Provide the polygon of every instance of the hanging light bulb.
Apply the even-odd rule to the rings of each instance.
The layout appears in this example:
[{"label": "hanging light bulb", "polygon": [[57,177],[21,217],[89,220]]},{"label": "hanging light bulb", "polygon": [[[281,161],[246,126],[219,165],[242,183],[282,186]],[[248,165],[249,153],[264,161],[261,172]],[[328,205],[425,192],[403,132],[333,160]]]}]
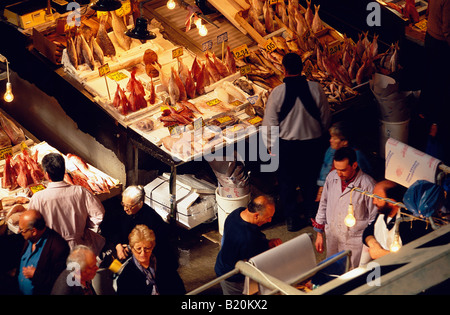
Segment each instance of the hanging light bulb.
[{"label": "hanging light bulb", "polygon": [[390,246],[390,252],[392,252],[394,253],[399,251],[402,246],[399,239],[399,235],[397,232],[394,236],[394,240]]},{"label": "hanging light bulb", "polygon": [[9,62],[6,58],[7,73],[7,77],[8,81],[6,85],[6,91],[4,95],[4,100],[7,102],[12,102],[14,98],[14,96],[12,92],[12,86],[10,82],[9,66]]},{"label": "hanging light bulb", "polygon": [[4,95],[4,100],[7,102],[12,102],[14,100],[14,96],[12,92],[12,86],[10,82],[7,82],[6,85],[6,91]]},{"label": "hanging light bulb", "polygon": [[356,222],[356,218],[354,216],[353,205],[351,204],[349,204],[348,211],[348,213],[344,220],[344,224],[348,227],[352,227],[354,226]]},{"label": "hanging light bulb", "polygon": [[173,10],[176,6],[176,4],[174,0],[168,0],[167,4],[166,4],[168,9]]},{"label": "hanging light bulb", "polygon": [[199,32],[200,36],[206,36],[208,34],[208,30],[206,26],[207,25],[201,25],[199,29]]}]

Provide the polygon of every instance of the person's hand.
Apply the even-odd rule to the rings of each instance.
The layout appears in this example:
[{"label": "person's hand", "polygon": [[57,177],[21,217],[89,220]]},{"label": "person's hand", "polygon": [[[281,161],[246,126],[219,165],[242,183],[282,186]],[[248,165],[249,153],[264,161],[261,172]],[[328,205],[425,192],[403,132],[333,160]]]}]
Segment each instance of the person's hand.
[{"label": "person's hand", "polygon": [[129,250],[127,245],[125,244],[117,244],[116,246],[117,258],[120,260],[122,260],[128,257],[129,255]]},{"label": "person's hand", "polygon": [[30,279],[32,279],[34,275],[36,268],[33,266],[26,266],[28,267],[23,267],[22,272],[25,278]]},{"label": "person's hand", "polygon": [[282,243],[281,239],[277,238],[273,239],[270,239],[269,242],[269,248],[272,248],[282,244]]},{"label": "person's hand", "polygon": [[315,247],[318,253],[322,253],[324,249],[323,244],[323,234],[321,233],[317,233],[315,244]]}]

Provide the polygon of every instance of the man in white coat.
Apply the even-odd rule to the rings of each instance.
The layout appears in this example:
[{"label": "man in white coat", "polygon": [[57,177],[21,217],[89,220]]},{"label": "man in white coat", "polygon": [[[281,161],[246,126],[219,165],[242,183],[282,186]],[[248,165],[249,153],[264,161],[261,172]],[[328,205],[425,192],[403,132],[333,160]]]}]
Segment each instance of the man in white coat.
[{"label": "man in white coat", "polygon": [[[343,250],[351,250],[351,268],[358,267],[363,246],[362,239],[362,234],[365,229],[375,218],[377,214],[377,209],[370,197],[358,192],[352,191],[352,188],[360,188],[365,191],[372,192],[375,184],[374,179],[360,170],[357,163],[355,151],[349,147],[344,147],[335,152],[333,163],[335,169],[330,172],[326,179],[317,214],[315,220],[312,220],[314,229],[317,233],[315,247],[318,252],[323,252],[324,248],[324,239],[323,234],[325,231],[326,237],[326,246],[327,258]],[[347,216],[350,202],[353,206],[353,214],[356,220],[353,226],[349,227],[343,222]]]}]

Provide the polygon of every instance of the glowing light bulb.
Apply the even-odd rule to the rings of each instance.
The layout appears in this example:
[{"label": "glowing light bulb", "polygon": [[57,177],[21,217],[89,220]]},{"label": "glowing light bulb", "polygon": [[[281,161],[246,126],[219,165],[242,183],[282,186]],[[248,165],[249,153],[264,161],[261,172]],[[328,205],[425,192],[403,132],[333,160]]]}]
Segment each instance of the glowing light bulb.
[{"label": "glowing light bulb", "polygon": [[208,30],[205,25],[201,25],[199,29],[199,32],[200,36],[206,36],[208,34]]},{"label": "glowing light bulb", "polygon": [[173,10],[176,6],[176,4],[174,0],[168,0],[167,4],[167,8],[171,10]]},{"label": "glowing light bulb", "polygon": [[394,240],[390,246],[390,252],[394,252],[394,253],[399,251],[402,246],[400,243],[399,239],[399,235],[395,233]]},{"label": "glowing light bulb", "polygon": [[10,82],[7,82],[6,85],[6,91],[4,95],[4,100],[7,102],[12,102],[14,98],[14,96],[12,92],[12,87]]},{"label": "glowing light bulb", "polygon": [[353,214],[353,205],[351,204],[349,204],[348,211],[348,213],[344,220],[344,224],[348,227],[353,227],[355,225],[356,221],[356,219]]}]

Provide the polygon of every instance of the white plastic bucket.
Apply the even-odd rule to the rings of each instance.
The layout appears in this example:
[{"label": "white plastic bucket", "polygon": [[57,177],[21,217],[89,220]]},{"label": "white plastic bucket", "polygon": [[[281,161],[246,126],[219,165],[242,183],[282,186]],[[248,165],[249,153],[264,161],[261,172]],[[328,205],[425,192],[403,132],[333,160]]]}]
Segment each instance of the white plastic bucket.
[{"label": "white plastic bucket", "polygon": [[409,124],[410,120],[398,122],[389,122],[380,120],[381,125],[380,128],[380,154],[384,159],[385,155],[385,149],[386,143],[389,138],[393,138],[404,143],[408,143],[409,128]]},{"label": "white plastic bucket", "polygon": [[241,197],[229,198],[220,196],[218,192],[218,187],[215,192],[216,196],[217,208],[218,218],[219,232],[222,236],[223,234],[224,223],[227,217],[230,213],[238,208],[242,207],[246,207],[250,201],[250,194],[245,195]]}]

